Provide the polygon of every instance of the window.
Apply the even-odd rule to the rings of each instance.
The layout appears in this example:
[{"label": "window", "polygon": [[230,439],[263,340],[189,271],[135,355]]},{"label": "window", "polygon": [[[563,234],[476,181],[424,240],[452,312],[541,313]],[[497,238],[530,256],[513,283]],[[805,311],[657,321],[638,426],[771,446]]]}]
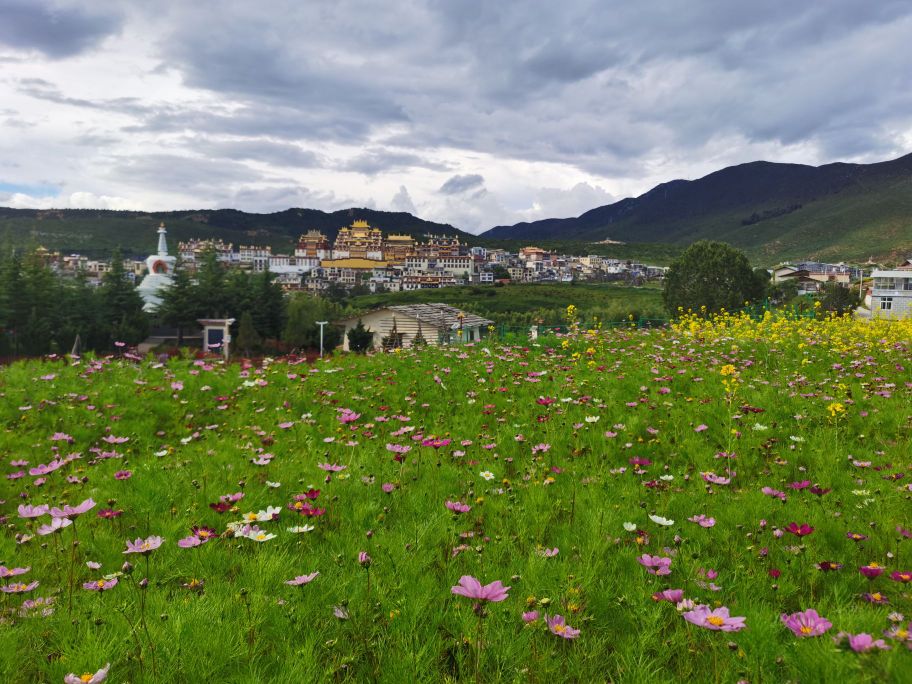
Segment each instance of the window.
[{"label": "window", "polygon": [[895,290],[895,278],[877,278],[875,284],[877,289],[888,290]]},{"label": "window", "polygon": [[893,297],[884,297],[880,299],[880,309],[887,311],[892,309]]},{"label": "window", "polygon": [[912,278],[905,278],[904,281],[904,285],[903,289],[906,291],[912,291]]}]

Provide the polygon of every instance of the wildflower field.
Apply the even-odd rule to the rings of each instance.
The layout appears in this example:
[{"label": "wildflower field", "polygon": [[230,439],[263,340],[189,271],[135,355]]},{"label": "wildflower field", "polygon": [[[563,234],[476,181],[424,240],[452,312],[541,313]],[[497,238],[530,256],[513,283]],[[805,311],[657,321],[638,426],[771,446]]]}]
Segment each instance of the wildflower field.
[{"label": "wildflower field", "polygon": [[573,330],[523,347],[498,341],[363,357],[340,355],[312,365],[285,360],[257,366],[122,356],[20,363],[0,369],[3,480],[0,488],[4,682],[307,682],[316,681],[743,682],[912,682],[912,479],[909,435],[912,428],[912,324],[841,320],[793,321],[768,315],[762,322],[728,315],[706,322],[688,318],[670,329]]}]

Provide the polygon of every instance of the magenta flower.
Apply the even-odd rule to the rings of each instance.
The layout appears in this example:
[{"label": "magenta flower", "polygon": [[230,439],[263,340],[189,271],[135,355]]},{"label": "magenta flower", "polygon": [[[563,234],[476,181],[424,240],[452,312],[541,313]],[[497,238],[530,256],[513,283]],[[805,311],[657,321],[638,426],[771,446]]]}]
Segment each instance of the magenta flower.
[{"label": "magenta flower", "polygon": [[882,605],[889,604],[889,600],[886,596],[879,592],[875,592],[873,593],[866,593],[862,596],[867,602],[872,603],[878,605]]},{"label": "magenta flower", "polygon": [[24,518],[34,518],[42,516],[48,513],[50,507],[46,504],[43,504],[35,506],[24,504],[20,504],[17,509],[19,517]]},{"label": "magenta flower", "polygon": [[522,612],[522,620],[527,624],[534,622],[539,619],[539,615],[538,611],[531,611],[527,612]]},{"label": "magenta flower", "polygon": [[110,666],[110,664],[107,664],[94,674],[86,673],[80,676],[71,673],[66,675],[64,680],[64,684],[100,684],[106,680]]},{"label": "magenta flower", "polygon": [[866,535],[858,533],[852,532],[848,532],[845,536],[849,539],[858,542],[867,540],[868,538]]},{"label": "magenta flower", "polygon": [[797,612],[790,615],[783,613],[781,616],[781,620],[785,626],[793,632],[797,637],[813,637],[820,636],[832,627],[832,623],[828,620],[822,617],[813,609],[809,609],[803,612]]},{"label": "magenta flower", "polygon": [[208,527],[195,527],[191,529],[192,535],[178,541],[177,545],[182,548],[192,548],[205,543],[219,536],[217,532],[213,529]]},{"label": "magenta flower", "polygon": [[471,506],[458,501],[455,502],[447,500],[445,503],[446,508],[457,513],[466,513],[471,510]]},{"label": "magenta flower", "polygon": [[694,609],[683,614],[684,619],[693,624],[711,630],[728,632],[739,631],[746,627],[745,621],[746,617],[731,617],[727,607],[722,607],[712,610],[707,606],[703,605],[699,605]]},{"label": "magenta flower", "polygon": [[144,540],[138,537],[134,542],[126,541],[127,547],[123,554],[137,553],[143,555],[147,555],[161,546],[164,540],[159,536],[151,536]]},{"label": "magenta flower", "polygon": [[560,615],[555,615],[550,617],[546,616],[546,622],[549,629],[553,634],[565,639],[574,639],[578,637],[581,631],[571,627],[565,623],[565,618]]},{"label": "magenta flower", "polygon": [[870,580],[873,580],[884,572],[884,568],[875,562],[871,562],[868,565],[859,567],[859,572]]},{"label": "magenta flower", "polygon": [[835,571],[840,569],[844,566],[840,563],[829,561],[822,561],[815,566],[819,569],[817,570],[826,571]]},{"label": "magenta flower", "polygon": [[84,589],[88,590],[101,592],[109,590],[118,584],[118,578],[115,577],[108,580],[102,579],[92,582],[88,582],[83,584]]},{"label": "magenta flower", "polygon": [[912,581],[912,571],[896,571],[890,574],[890,578],[895,581],[903,583],[907,583]]},{"label": "magenta flower", "polygon": [[391,483],[384,483],[380,486],[383,492],[388,494],[394,491],[396,487],[395,488],[395,484]]},{"label": "magenta flower", "polygon": [[296,576],[294,579],[283,582],[287,585],[296,586],[301,586],[309,583],[315,579],[320,573],[318,572],[314,572],[308,575]]},{"label": "magenta flower", "polygon": [[465,575],[460,578],[457,586],[451,587],[451,593],[479,601],[499,602],[508,598],[508,591],[511,587],[504,587],[499,580],[483,586],[475,577]]},{"label": "magenta flower", "polygon": [[124,480],[128,479],[132,476],[132,472],[127,470],[120,470],[114,473],[114,478],[118,480]]},{"label": "magenta flower", "polygon": [[676,605],[682,601],[684,597],[684,591],[681,589],[667,589],[660,592],[657,592],[652,595],[652,599],[657,602],[664,601],[670,602]]},{"label": "magenta flower", "polygon": [[799,526],[796,522],[791,522],[788,526],[784,527],[786,531],[800,537],[809,535],[814,532],[814,528],[805,523],[804,523]]},{"label": "magenta flower", "polygon": [[668,557],[653,556],[648,554],[644,554],[637,558],[638,562],[645,567],[650,574],[661,576],[670,575],[670,566],[672,559]]}]

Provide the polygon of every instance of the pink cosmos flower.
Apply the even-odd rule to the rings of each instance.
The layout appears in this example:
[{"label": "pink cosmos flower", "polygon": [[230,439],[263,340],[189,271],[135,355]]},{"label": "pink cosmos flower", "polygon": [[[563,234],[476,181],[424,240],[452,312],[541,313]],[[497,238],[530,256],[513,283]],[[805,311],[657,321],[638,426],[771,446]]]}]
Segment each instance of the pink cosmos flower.
[{"label": "pink cosmos flower", "polygon": [[560,550],[556,547],[552,548],[548,548],[540,549],[538,552],[542,557],[549,558],[557,556]]},{"label": "pink cosmos flower", "polygon": [[471,506],[458,501],[455,502],[447,500],[445,503],[446,508],[457,513],[466,513],[471,510]]},{"label": "pink cosmos flower", "polygon": [[323,470],[329,472],[339,472],[347,468],[347,466],[343,465],[324,463],[318,465],[318,467]]},{"label": "pink cosmos flower", "polygon": [[704,480],[709,483],[723,486],[731,483],[731,479],[729,476],[728,478],[717,475],[712,472],[704,472],[700,474]]},{"label": "pink cosmos flower", "polygon": [[813,609],[809,609],[803,612],[797,612],[790,615],[785,614],[781,614],[781,620],[785,626],[793,632],[797,637],[813,637],[820,636],[832,627],[832,623],[828,620],[822,617]]},{"label": "pink cosmos flower", "polygon": [[838,645],[847,639],[848,645],[853,651],[858,653],[876,650],[888,650],[891,648],[881,639],[874,640],[870,634],[862,633],[855,635],[845,632],[841,632],[833,639]]},{"label": "pink cosmos flower", "polygon": [[100,684],[106,680],[110,666],[109,662],[94,674],[86,673],[80,676],[71,673],[66,675],[64,680],[64,684]]},{"label": "pink cosmos flower", "polygon": [[53,518],[62,518],[73,519],[93,508],[97,504],[90,498],[74,507],[66,505],[61,509],[56,507],[50,509],[50,513]]},{"label": "pink cosmos flower", "polygon": [[644,554],[637,558],[638,562],[645,567],[650,574],[661,576],[670,575],[670,566],[672,559],[668,557],[653,556],[648,554]]},{"label": "pink cosmos flower", "polygon": [[48,513],[50,507],[46,504],[42,504],[35,506],[24,504],[20,504],[17,509],[19,517],[24,518],[34,518],[42,516]]},{"label": "pink cosmos flower", "polygon": [[684,619],[691,623],[704,628],[716,631],[733,632],[746,628],[745,617],[731,617],[728,608],[723,606],[712,611],[708,606],[701,605],[683,614]]},{"label": "pink cosmos flower", "polygon": [[160,547],[164,540],[159,536],[151,536],[144,540],[138,537],[134,542],[126,541],[127,549],[122,553],[126,554],[137,553],[145,556]]},{"label": "pink cosmos flower", "polygon": [[67,518],[55,518],[52,519],[50,524],[46,524],[41,526],[37,529],[37,533],[42,536],[61,531],[64,528],[72,524],[71,520]]},{"label": "pink cosmos flower", "polygon": [[571,627],[565,623],[565,618],[560,615],[549,616],[551,617],[546,616],[546,622],[549,629],[553,634],[565,639],[574,639],[578,637],[581,631]]},{"label": "pink cosmos flower", "polygon": [[689,517],[688,520],[697,524],[705,528],[709,528],[713,527],[716,523],[715,519],[711,517],[708,517],[702,514]]},{"label": "pink cosmos flower", "polygon": [[318,572],[314,572],[308,575],[296,576],[294,579],[283,582],[287,585],[296,586],[301,586],[309,583],[315,579],[320,573]]},{"label": "pink cosmos flower", "polygon": [[14,583],[4,586],[0,586],[0,592],[11,594],[25,593],[34,590],[39,585],[39,581],[34,581],[28,584],[22,583]]},{"label": "pink cosmos flower", "polygon": [[782,501],[785,502],[787,498],[785,493],[767,486],[766,486],[761,489],[762,493],[766,495],[771,497],[778,498]]},{"label": "pink cosmos flower", "polygon": [[460,578],[457,586],[450,588],[453,594],[460,595],[478,601],[500,602],[508,598],[508,591],[511,587],[504,587],[499,580],[486,585],[481,585],[478,579],[471,576],[465,575]]},{"label": "pink cosmos flower", "polygon": [[657,602],[666,601],[676,604],[680,603],[684,597],[684,591],[681,589],[667,589],[660,592],[657,592],[652,595],[652,599]]},{"label": "pink cosmos flower", "polygon": [[10,577],[21,575],[27,573],[32,567],[18,568],[8,568],[5,566],[0,566],[0,579],[4,579]]},{"label": "pink cosmos flower", "polygon": [[358,554],[358,562],[361,566],[366,568],[370,566],[372,562],[372,558],[368,553],[364,551],[360,551]]},{"label": "pink cosmos flower", "polygon": [[118,480],[124,480],[128,479],[132,476],[132,472],[127,470],[120,470],[114,473],[114,478]]},{"label": "pink cosmos flower", "polygon": [[83,584],[84,589],[88,590],[101,592],[109,590],[118,584],[118,578],[114,577],[109,580],[102,579],[92,582],[88,582]]},{"label": "pink cosmos flower", "polygon": [[694,431],[698,433],[704,431],[708,429],[708,425],[704,424],[700,424],[694,428]]},{"label": "pink cosmos flower", "polygon": [[531,611],[527,612],[522,612],[522,620],[528,624],[536,621],[539,617],[538,611]]}]

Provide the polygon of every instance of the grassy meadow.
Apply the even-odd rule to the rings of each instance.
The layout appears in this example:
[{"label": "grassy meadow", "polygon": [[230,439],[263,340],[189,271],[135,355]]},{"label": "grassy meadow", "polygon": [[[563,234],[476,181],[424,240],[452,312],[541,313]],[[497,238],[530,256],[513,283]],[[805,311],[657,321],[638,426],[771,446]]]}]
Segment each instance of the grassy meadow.
[{"label": "grassy meadow", "polygon": [[312,365],[282,359],[255,366],[189,359],[164,361],[131,356],[23,362],[0,369],[3,477],[0,493],[3,634],[0,670],[6,683],[59,682],[109,666],[108,682],[672,682],[912,682],[912,496],[910,464],[912,369],[909,323],[767,319],[685,320],[671,329],[580,330],[520,347],[498,341],[372,356],[337,355]]}]

